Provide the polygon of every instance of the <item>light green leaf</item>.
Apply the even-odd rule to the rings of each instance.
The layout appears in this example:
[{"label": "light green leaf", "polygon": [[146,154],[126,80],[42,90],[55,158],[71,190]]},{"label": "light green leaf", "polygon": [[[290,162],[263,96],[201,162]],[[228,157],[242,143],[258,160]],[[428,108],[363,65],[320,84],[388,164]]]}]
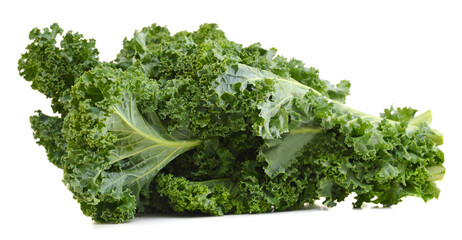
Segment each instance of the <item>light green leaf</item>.
[{"label": "light green leaf", "polygon": [[259,157],[265,160],[268,164],[265,168],[265,172],[268,176],[273,177],[280,173],[282,173],[292,164],[298,153],[302,150],[305,145],[314,140],[315,140],[317,135],[318,135],[323,131],[319,128],[311,128],[307,127],[305,128],[301,128],[295,129],[288,134],[284,137],[280,139],[270,139],[265,141],[267,148],[263,148],[260,152]]},{"label": "light green leaf", "polygon": [[378,172],[378,176],[379,176],[384,179],[384,181],[395,178],[399,175],[400,172],[398,168],[394,166],[393,166],[389,163],[384,163],[381,167],[380,171]]},{"label": "light green leaf", "polygon": [[199,145],[202,141],[198,140],[192,140],[178,139],[168,135],[163,127],[154,113],[146,119],[141,115],[136,106],[135,101],[131,95],[125,95],[122,103],[115,105],[113,114],[107,120],[107,130],[113,133],[117,136],[117,140],[114,144],[115,148],[110,158],[110,164],[116,164],[120,167],[120,171],[107,171],[102,173],[103,179],[101,186],[101,192],[113,192],[119,195],[127,188],[131,189],[132,193],[137,196],[147,188],[156,174],[165,166],[179,155]]},{"label": "light green leaf", "polygon": [[256,128],[257,135],[265,139],[272,139],[281,137],[282,134],[289,132],[289,120],[293,105],[293,100],[303,98],[304,95],[312,90],[317,95],[321,94],[310,87],[290,78],[283,78],[271,72],[252,67],[242,64],[238,64],[227,69],[227,72],[218,78],[215,90],[220,96],[224,93],[234,93],[237,86],[241,91],[248,88],[251,85],[262,84],[266,80],[274,81],[274,90],[268,98],[268,100],[258,103],[258,109],[260,109],[260,116],[263,121]]}]

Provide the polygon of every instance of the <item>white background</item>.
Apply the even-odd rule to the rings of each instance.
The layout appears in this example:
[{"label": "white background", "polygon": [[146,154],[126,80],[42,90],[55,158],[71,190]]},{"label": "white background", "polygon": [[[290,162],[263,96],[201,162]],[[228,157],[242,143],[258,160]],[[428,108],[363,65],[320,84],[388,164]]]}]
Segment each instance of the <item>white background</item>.
[{"label": "white background", "polygon": [[[462,5],[457,1],[283,1],[134,1],[16,1],[0,2],[0,82],[0,144],[1,148],[0,183],[0,239],[135,239],[139,238],[162,239],[251,239],[321,239],[405,239],[461,239],[462,191],[461,182],[461,137],[462,25]],[[215,217],[188,217],[144,216],[119,225],[96,224],[82,214],[79,207],[61,181],[62,172],[47,161],[45,150],[35,144],[28,118],[37,108],[51,114],[49,101],[41,94],[31,89],[29,84],[18,75],[17,61],[29,42],[28,33],[34,27],[45,28],[57,21],[63,29],[81,32],[87,38],[96,38],[101,60],[109,61],[115,58],[122,45],[123,38],[132,36],[135,30],[156,23],[169,28],[172,33],[182,30],[194,31],[203,23],[217,23],[229,38],[246,46],[259,41],[265,48],[276,47],[281,55],[297,58],[320,70],[320,76],[335,83],[345,78],[352,82],[351,96],[347,99],[347,105],[376,115],[392,104],[397,107],[411,106],[422,111],[431,109],[433,113],[433,127],[443,133],[447,172],[444,181],[439,184],[441,191],[440,199],[424,203],[421,199],[408,198],[401,204],[390,209],[369,208],[355,211],[351,207],[351,199],[332,209],[319,208],[279,213]]]}]

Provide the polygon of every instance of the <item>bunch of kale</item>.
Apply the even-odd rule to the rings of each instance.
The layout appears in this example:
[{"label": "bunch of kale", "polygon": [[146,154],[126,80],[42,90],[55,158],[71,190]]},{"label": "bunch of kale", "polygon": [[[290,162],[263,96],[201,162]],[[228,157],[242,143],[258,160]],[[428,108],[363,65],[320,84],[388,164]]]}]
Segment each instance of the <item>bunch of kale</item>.
[{"label": "bunch of kale", "polygon": [[351,194],[356,193],[355,208],[369,202],[390,206],[399,203],[405,196],[418,196],[426,201],[438,196],[439,191],[434,182],[442,179],[444,154],[437,146],[443,143],[441,134],[427,127],[431,120],[430,111],[415,117],[416,110],[409,108],[386,109],[378,118],[343,105],[351,84],[343,80],[335,86],[320,78],[317,69],[306,67],[302,61],[277,56],[275,49],[263,49],[258,43],[245,47],[227,39],[215,24],[204,24],[195,32],[179,32],[173,35],[164,27],[153,25],[135,33],[133,39],[123,41],[123,48],[113,62],[100,62],[94,39],[86,40],[80,33],[66,32],[58,45],[56,37],[64,32],[56,23],[49,28],[32,30],[29,37],[32,41],[18,63],[19,74],[32,83],[31,87],[51,99],[52,107],[57,116],[49,116],[39,111],[31,119],[34,136],[46,150],[50,162],[64,171],[63,181],[79,203],[84,214],[99,222],[123,222],[140,212],[185,212],[218,215],[233,213],[252,213],[301,208],[320,199],[331,208]]}]

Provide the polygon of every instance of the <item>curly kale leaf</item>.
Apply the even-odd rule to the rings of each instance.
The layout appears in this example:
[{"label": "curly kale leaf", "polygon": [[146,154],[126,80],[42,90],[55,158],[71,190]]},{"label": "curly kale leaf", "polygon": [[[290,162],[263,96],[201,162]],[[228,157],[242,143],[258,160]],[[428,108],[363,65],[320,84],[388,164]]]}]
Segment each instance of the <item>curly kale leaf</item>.
[{"label": "curly kale leaf", "polygon": [[441,151],[435,147],[434,143],[428,139],[423,138],[419,130],[411,134],[407,133],[405,128],[397,129],[384,123],[383,139],[393,145],[394,149],[376,152],[376,159],[366,159],[344,141],[351,136],[343,136],[331,131],[321,135],[319,140],[309,143],[294,161],[302,165],[290,166],[297,168],[306,164],[310,168],[317,169],[316,176],[318,178],[317,195],[325,198],[324,203],[328,206],[334,206],[340,201],[353,192],[357,194],[355,206],[359,207],[365,202],[372,202],[389,206],[399,203],[404,196],[418,196],[426,201],[437,196],[439,192],[434,186],[433,181],[441,179],[443,156]]},{"label": "curly kale leaf", "polygon": [[52,100],[52,107],[55,112],[64,113],[63,104],[60,99],[65,91],[74,85],[75,81],[85,72],[99,64],[98,56],[99,52],[95,47],[95,39],[84,39],[83,35],[69,31],[63,37],[58,47],[56,37],[63,34],[63,30],[56,23],[41,31],[36,27],[30,32],[29,37],[33,42],[26,47],[27,52],[22,55],[18,62],[18,66],[19,74],[26,80],[32,82],[31,87],[39,91]]},{"label": "curly kale leaf", "polygon": [[174,211],[179,212],[197,212],[206,213],[212,215],[222,215],[229,212],[232,208],[232,202],[230,199],[230,193],[228,188],[231,183],[228,179],[217,179],[199,182],[190,181],[183,177],[175,177],[171,175],[160,174],[156,179],[156,189],[160,196],[167,198],[169,203]]},{"label": "curly kale leaf", "polygon": [[228,68],[227,72],[219,77],[216,82],[215,91],[220,97],[226,94],[234,94],[239,91],[251,88],[254,92],[260,89],[253,86],[259,86],[266,85],[271,86],[264,96],[256,100],[257,107],[259,111],[259,119],[252,125],[257,135],[265,139],[271,139],[280,138],[282,134],[289,132],[290,128],[311,122],[311,118],[305,114],[309,106],[301,104],[294,103],[296,99],[300,99],[311,90],[313,89],[290,78],[283,78],[268,71],[250,67],[242,64],[239,64]]},{"label": "curly kale leaf", "polygon": [[[66,106],[69,112],[64,121],[64,133],[68,146],[69,156],[65,163],[65,182],[81,204],[83,212],[98,221],[120,222],[132,217],[136,206],[142,211],[139,200],[139,194],[149,197],[149,186],[155,175],[167,164],[181,154],[199,145],[201,141],[188,139],[186,135],[179,133],[175,136],[168,135],[163,125],[159,122],[155,113],[143,116],[138,110],[136,100],[148,97],[157,91],[157,86],[155,82],[149,81],[141,72],[125,72],[107,67],[98,67],[84,74],[66,95]],[[115,213],[120,211],[120,215],[108,215],[113,209]],[[120,207],[128,210],[121,212]]]},{"label": "curly kale leaf", "polygon": [[34,138],[37,139],[37,144],[43,146],[46,150],[49,161],[59,168],[62,168],[64,159],[67,154],[66,149],[67,143],[63,137],[62,131],[63,121],[60,117],[52,117],[45,114],[42,111],[38,110],[36,115],[30,117],[31,126],[34,131]]},{"label": "curly kale leaf", "polygon": [[123,188],[129,188],[136,197],[141,191],[148,192],[142,189],[148,187],[154,176],[171,161],[184,152],[201,144],[201,140],[186,140],[178,139],[166,134],[163,126],[158,120],[156,115],[152,113],[148,121],[142,117],[136,107],[135,101],[132,96],[124,96],[123,102],[113,107],[113,112],[107,120],[107,131],[115,135],[117,139],[114,143],[115,149],[111,152],[109,165],[110,164],[112,168],[114,164],[118,164],[121,170],[113,171],[105,171],[101,173],[103,178],[101,185],[101,191],[106,192],[114,191],[120,194]]}]

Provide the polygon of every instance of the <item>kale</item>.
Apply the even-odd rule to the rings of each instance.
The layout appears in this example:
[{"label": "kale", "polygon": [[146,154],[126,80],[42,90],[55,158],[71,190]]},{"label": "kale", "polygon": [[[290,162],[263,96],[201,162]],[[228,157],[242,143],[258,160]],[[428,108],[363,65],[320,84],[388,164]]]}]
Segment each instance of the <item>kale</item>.
[{"label": "kale", "polygon": [[438,197],[439,191],[435,183],[444,177],[444,153],[437,147],[443,143],[442,134],[429,127],[432,116],[430,110],[416,117],[417,110],[410,108],[385,109],[383,114],[375,116],[348,107],[345,102],[351,84],[345,79],[336,85],[320,78],[318,70],[306,66],[302,61],[277,55],[275,49],[264,49],[258,43],[246,47],[227,39],[216,24],[203,24],[197,31],[172,34],[164,27],[154,25],[135,32],[132,39],[125,39],[117,58],[110,62],[99,61],[95,42],[69,30],[63,37],[58,47],[56,37],[64,32],[56,23],[49,28],[32,30],[29,37],[32,41],[18,62],[19,73],[50,100],[57,116],[48,116],[39,110],[30,119],[36,142],[45,148],[50,162],[64,171],[63,181],[79,203],[84,214],[99,222],[123,222],[142,212],[172,213],[179,212],[215,215],[266,212],[302,208],[319,200],[331,208],[351,194],[356,194],[354,208],[370,202],[387,206],[395,205],[408,196],[416,196],[426,201]]}]

